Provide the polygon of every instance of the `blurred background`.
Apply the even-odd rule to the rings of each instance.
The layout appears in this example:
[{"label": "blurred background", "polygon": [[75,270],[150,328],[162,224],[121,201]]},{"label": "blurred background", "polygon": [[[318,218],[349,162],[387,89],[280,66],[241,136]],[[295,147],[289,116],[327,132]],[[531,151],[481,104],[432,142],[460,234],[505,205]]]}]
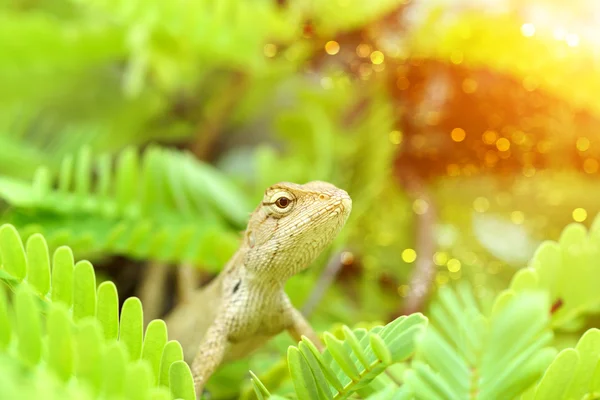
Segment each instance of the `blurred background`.
[{"label": "blurred background", "polygon": [[[91,259],[104,278],[115,280],[123,296],[140,295],[149,318],[164,316],[190,287],[210,280],[234,252],[248,216],[268,186],[279,181],[327,180],[347,190],[354,200],[353,213],[341,236],[310,270],[289,282],[288,294],[321,331],[341,323],[384,322],[404,313],[423,309],[438,287],[467,280],[482,299],[505,288],[516,270],[525,266],[542,240],[557,239],[564,226],[575,221],[591,226],[600,206],[600,4],[593,0],[527,0],[331,0],[218,0],[4,0],[0,2],[0,223],[11,222],[26,236],[42,231],[52,248],[69,244],[77,257]],[[235,396],[250,366],[257,373],[274,370],[290,339],[282,336],[254,357],[226,367],[210,384],[214,398]]]}]

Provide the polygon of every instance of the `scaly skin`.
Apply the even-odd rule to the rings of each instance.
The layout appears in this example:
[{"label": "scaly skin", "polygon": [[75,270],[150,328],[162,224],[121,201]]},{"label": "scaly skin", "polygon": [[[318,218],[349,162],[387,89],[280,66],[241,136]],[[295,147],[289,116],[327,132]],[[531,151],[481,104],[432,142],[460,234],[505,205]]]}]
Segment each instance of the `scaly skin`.
[{"label": "scaly skin", "polygon": [[252,213],[240,247],[217,278],[204,288],[196,291],[191,301],[177,307],[167,318],[170,337],[179,340],[183,347],[187,362],[193,359],[192,366],[196,392],[200,396],[206,382],[222,362],[242,357],[258,347],[275,335],[286,329],[296,341],[305,335],[322,348],[320,340],[300,312],[292,306],[283,288],[287,279],[308,267],[322,251],[337,235],[345,223],[351,211],[352,203],[347,193],[326,182],[315,181],[302,185],[284,182],[274,185],[266,190],[262,203]]}]

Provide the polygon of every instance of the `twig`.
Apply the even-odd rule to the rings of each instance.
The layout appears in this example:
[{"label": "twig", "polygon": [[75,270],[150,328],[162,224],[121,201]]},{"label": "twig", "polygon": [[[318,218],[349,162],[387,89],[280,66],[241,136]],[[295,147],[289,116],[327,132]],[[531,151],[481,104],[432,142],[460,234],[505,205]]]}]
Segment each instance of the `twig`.
[{"label": "twig", "polygon": [[169,270],[167,265],[159,262],[149,261],[143,271],[143,275],[138,292],[138,296],[144,305],[144,325],[146,325],[152,320],[158,318],[162,315],[164,304],[164,300],[166,297],[166,282]]},{"label": "twig", "polygon": [[343,265],[353,262],[347,257],[352,257],[350,252],[344,251],[336,251],[330,258],[325,268],[319,277],[311,293],[301,310],[302,314],[307,318],[311,315],[317,305],[321,300],[327,290],[331,285],[343,266]]},{"label": "twig", "polygon": [[427,189],[423,184],[417,175],[407,168],[401,168],[400,176],[402,183],[408,194],[413,200],[422,199],[427,205],[426,210],[421,214],[417,214],[416,219],[416,233],[415,231],[416,242],[415,246],[417,255],[415,266],[409,285],[409,292],[405,302],[402,314],[410,314],[421,310],[428,298],[435,278],[435,268],[433,262],[433,255],[435,250],[434,235],[435,224],[437,216],[435,204]]},{"label": "twig", "polygon": [[197,285],[198,280],[197,271],[192,265],[187,263],[182,263],[177,269],[177,290],[178,302],[182,304],[190,301],[195,290]]}]

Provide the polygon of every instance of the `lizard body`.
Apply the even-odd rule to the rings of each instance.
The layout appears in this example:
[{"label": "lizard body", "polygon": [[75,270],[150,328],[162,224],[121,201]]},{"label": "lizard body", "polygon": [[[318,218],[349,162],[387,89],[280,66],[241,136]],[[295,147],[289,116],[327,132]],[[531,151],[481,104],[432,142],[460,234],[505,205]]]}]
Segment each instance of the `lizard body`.
[{"label": "lizard body", "polygon": [[192,370],[197,394],[200,395],[205,383],[222,362],[242,357],[285,329],[298,341],[303,334],[321,347],[320,341],[308,323],[298,310],[294,308],[284,291],[284,284],[290,277],[307,268],[321,252],[339,233],[350,213],[353,204],[347,193],[331,184],[319,181],[314,181],[303,185],[285,182],[274,185],[266,190],[263,200],[251,215],[240,247],[217,277],[204,288],[197,290],[190,301],[177,307],[167,318],[170,336],[180,341],[184,349],[186,362],[192,360]]}]

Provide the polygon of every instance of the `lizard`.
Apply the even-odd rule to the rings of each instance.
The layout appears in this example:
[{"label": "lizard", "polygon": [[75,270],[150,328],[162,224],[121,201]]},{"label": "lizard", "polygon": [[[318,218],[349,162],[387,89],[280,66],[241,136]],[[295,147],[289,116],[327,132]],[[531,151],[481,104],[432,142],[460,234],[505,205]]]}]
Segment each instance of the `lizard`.
[{"label": "lizard", "polygon": [[312,181],[305,184],[282,182],[269,187],[264,193],[263,199],[251,215],[238,250],[226,264],[220,274],[207,285],[195,291],[188,302],[178,305],[166,318],[170,337],[179,341],[184,349],[184,358],[191,366],[197,396],[201,396],[205,384],[221,363],[241,358],[262,345],[273,336],[285,330],[298,342],[305,335],[322,351],[323,344],[303,315],[292,305],[284,290],[284,284],[292,276],[306,269],[327,246],[332,242],[344,225],[352,209],[352,201],[347,192],[329,183],[321,181]]}]

